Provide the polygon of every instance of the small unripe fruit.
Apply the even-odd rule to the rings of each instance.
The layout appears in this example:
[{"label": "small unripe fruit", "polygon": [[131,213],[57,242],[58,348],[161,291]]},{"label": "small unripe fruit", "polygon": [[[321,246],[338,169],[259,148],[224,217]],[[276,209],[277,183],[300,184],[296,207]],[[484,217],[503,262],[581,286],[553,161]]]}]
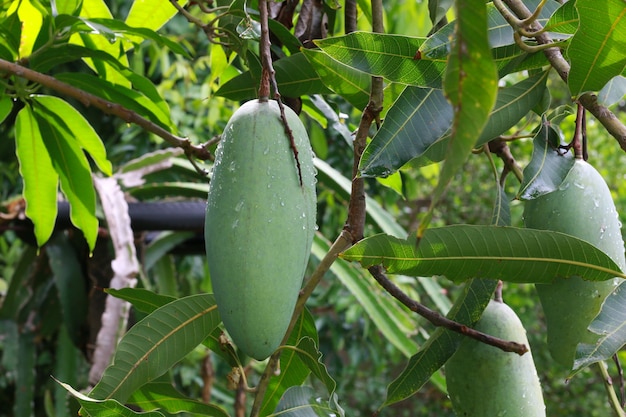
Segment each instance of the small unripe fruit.
[{"label": "small unripe fruit", "polygon": [[285,333],[293,313],[309,257],[315,229],[316,206],[315,175],[312,152],[306,131],[298,116],[288,107],[283,108],[298,152],[296,159],[283,123],[277,101],[252,100],[246,103],[235,112],[227,124],[218,147],[208,195],[205,225],[206,255],[217,305],[225,327],[237,346],[248,355],[260,360],[267,358],[278,346]]},{"label": "small unripe fruit", "polygon": [[[455,353],[446,364],[445,371],[448,391],[456,414],[460,417],[493,417],[497,416],[518,417],[545,417],[545,406],[539,380],[530,350],[521,356],[515,353],[505,352],[496,347],[488,345],[473,339],[465,338]],[[524,327],[515,313],[510,307],[500,301],[490,301],[476,325],[475,329],[487,334],[506,340],[514,341],[529,346]]]}]

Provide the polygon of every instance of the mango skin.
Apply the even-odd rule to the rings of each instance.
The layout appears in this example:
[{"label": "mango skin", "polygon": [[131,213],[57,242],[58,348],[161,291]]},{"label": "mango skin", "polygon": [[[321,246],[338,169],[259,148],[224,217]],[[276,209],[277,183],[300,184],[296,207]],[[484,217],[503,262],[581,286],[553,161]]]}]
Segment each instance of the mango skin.
[{"label": "mango skin", "polygon": [[[526,227],[562,232],[584,240],[605,252],[623,271],[626,265],[620,221],[610,191],[603,178],[592,165],[582,160],[576,160],[571,170],[557,190],[525,203],[524,220]],[[579,277],[573,277],[568,279],[557,279],[549,284],[537,284],[536,288],[546,317],[548,332],[547,342],[551,355],[556,361],[569,369],[573,368],[577,345],[581,343],[595,344],[599,336],[587,330],[589,325],[598,314],[606,297],[618,283],[618,279],[599,282],[588,282]]]},{"label": "mango skin", "polygon": [[293,313],[309,257],[316,226],[316,214],[315,171],[312,152],[306,130],[297,115],[285,106],[285,113],[297,147],[302,177],[301,186],[295,158],[282,122],[277,102],[252,100],[241,106],[233,115],[226,126],[217,150],[208,196],[205,223],[206,254],[216,302],[225,327],[234,342],[244,353],[261,361],[273,353],[283,338]]},{"label": "mango skin", "polygon": [[[446,364],[445,371],[448,391],[456,416],[483,417],[505,416],[510,417],[545,417],[545,406],[540,383],[530,351],[521,356],[515,353],[505,352],[497,348],[466,337]],[[513,310],[504,303],[491,300],[474,328],[480,331],[507,340],[515,341],[529,346],[524,327]]]}]

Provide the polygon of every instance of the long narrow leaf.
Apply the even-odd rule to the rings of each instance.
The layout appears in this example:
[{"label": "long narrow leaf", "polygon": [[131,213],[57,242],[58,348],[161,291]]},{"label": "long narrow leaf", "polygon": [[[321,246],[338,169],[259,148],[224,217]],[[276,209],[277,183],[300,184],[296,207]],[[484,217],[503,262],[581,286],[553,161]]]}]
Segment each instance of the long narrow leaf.
[{"label": "long narrow leaf", "polygon": [[53,166],[60,179],[60,186],[70,205],[70,218],[73,224],[82,231],[90,249],[93,250],[96,241],[99,223],[95,213],[96,209],[96,198],[94,186],[92,182],[91,171],[87,158],[60,115],[53,112],[36,101],[37,106],[34,106],[35,116],[40,127],[46,148],[51,156]]},{"label": "long narrow leaf", "polygon": [[340,255],[347,260],[358,261],[365,267],[381,264],[392,274],[426,276],[443,275],[455,282],[462,282],[471,278],[488,278],[520,283],[548,283],[558,277],[580,276],[588,281],[600,281],[618,277],[626,278],[614,261],[603,252],[587,242],[571,236],[557,232],[519,228],[494,226],[453,225],[426,230],[418,246],[413,238],[405,240],[386,235],[377,235],[363,240]]},{"label": "long narrow leaf", "polygon": [[201,294],[182,298],[161,307],[131,328],[121,341],[116,352],[112,365],[108,367],[100,381],[89,394],[92,399],[115,399],[124,403],[137,388],[163,374],[203,341],[220,322],[219,314],[213,296],[208,294]]},{"label": "long narrow leaf", "polygon": [[38,246],[42,246],[51,236],[57,215],[57,210],[58,175],[53,166],[52,160],[44,143],[37,120],[34,115],[31,107],[28,103],[18,114],[16,118],[16,152],[23,181],[23,193],[26,204],[25,214],[33,221],[35,235]]}]

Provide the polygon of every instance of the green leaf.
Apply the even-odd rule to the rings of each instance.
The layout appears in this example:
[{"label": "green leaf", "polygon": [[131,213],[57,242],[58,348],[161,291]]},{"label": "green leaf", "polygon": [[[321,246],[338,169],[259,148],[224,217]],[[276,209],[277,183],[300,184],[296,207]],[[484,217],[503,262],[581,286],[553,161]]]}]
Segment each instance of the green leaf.
[{"label": "green leaf", "polygon": [[598,103],[607,107],[611,106],[619,102],[626,94],[626,77],[620,75],[613,78],[602,88],[598,94]]},{"label": "green leaf", "polygon": [[271,416],[290,417],[343,417],[344,413],[333,398],[329,401],[320,400],[319,396],[312,387],[305,386],[292,387],[286,391],[275,411]]},{"label": "green leaf", "polygon": [[163,112],[161,108],[150,99],[139,92],[118,84],[114,84],[104,79],[84,73],[62,73],[55,74],[55,78],[109,101],[120,105],[139,114],[166,129],[171,131],[173,127],[169,115]]},{"label": "green leaf", "polygon": [[547,31],[562,34],[571,35],[575,33],[578,28],[579,21],[578,20],[578,13],[575,6],[576,2],[572,1],[573,2],[566,2],[563,4],[553,13],[548,22],[544,27]]},{"label": "green leaf", "polygon": [[[145,27],[134,27],[118,20],[105,18],[91,18],[89,22],[100,25],[112,31],[116,35],[122,35],[132,40],[136,43],[140,40],[151,40],[160,46],[165,46],[173,52],[189,58],[190,56],[184,48],[179,44],[159,34],[153,30]],[[168,8],[160,5],[156,9],[160,10]],[[166,4],[172,8],[171,4]],[[160,13],[154,13],[153,9],[153,13],[158,15]]]},{"label": "green leaf", "polygon": [[579,17],[579,26],[571,41],[567,51],[571,64],[568,81],[571,94],[575,97],[589,91],[600,91],[609,80],[623,72],[626,67],[626,50],[623,46],[623,41],[626,37],[626,8],[623,0],[608,0],[600,2],[593,0],[576,0],[576,6]]},{"label": "green leaf", "polygon": [[438,183],[432,193],[430,207],[422,219],[416,236],[421,237],[429,224],[436,206],[443,195],[449,182],[461,167],[471,152],[477,137],[481,134],[496,100],[498,75],[492,58],[487,36],[487,18],[485,1],[480,0],[458,0],[456,4],[457,19],[451,53],[447,64],[444,82],[444,91],[453,108],[454,114],[445,162],[441,170]]},{"label": "green leaf", "polygon": [[137,406],[143,410],[164,410],[171,414],[186,413],[191,413],[195,415],[218,417],[228,417],[228,413],[219,406],[212,404],[208,404],[186,397],[175,388],[170,381],[155,381],[144,385],[139,390],[135,391],[128,401],[129,403]]},{"label": "green leaf", "polygon": [[34,406],[36,385],[35,380],[36,375],[37,347],[35,340],[38,335],[34,331],[27,328],[23,328],[19,331],[18,338],[18,344],[15,373],[15,386],[19,388],[15,392],[15,397],[13,407],[13,415],[18,416],[30,416],[34,415]]},{"label": "green leaf", "polygon": [[291,333],[287,343],[288,348],[284,348],[281,354],[280,361],[280,373],[271,377],[261,410],[259,415],[263,416],[271,414],[278,404],[286,390],[293,386],[301,385],[306,379],[310,373],[310,369],[307,367],[298,354],[291,346],[296,346],[301,339],[306,338],[318,343],[318,336],[313,316],[305,309]]},{"label": "green leaf", "polygon": [[371,82],[371,77],[364,73],[355,70],[331,58],[326,54],[318,50],[308,49],[303,49],[302,52],[317,73],[324,84],[335,93],[342,96],[353,106],[358,109],[364,109],[369,101],[369,93]]},{"label": "green leaf", "polygon": [[88,152],[91,157],[103,173],[107,175],[112,175],[112,166],[106,155],[106,149],[103,142],[94,129],[78,110],[62,99],[52,96],[37,95],[32,97],[34,101],[40,104],[46,108],[46,112],[51,112],[57,115],[57,120],[64,125],[67,130],[81,148]]},{"label": "green leaf", "polygon": [[364,268],[381,263],[390,274],[403,274],[413,276],[428,276],[443,275],[455,282],[462,282],[471,278],[487,278],[519,283],[548,283],[559,277],[581,276],[584,280],[599,281],[626,276],[612,260],[602,251],[582,240],[562,233],[549,231],[497,226],[454,225],[426,230],[418,246],[414,237],[406,240],[386,235],[376,235],[361,241],[341,255],[343,259],[360,262]]},{"label": "green leaf", "polygon": [[[89,48],[106,52],[117,59],[121,65],[128,67],[129,64],[127,55],[122,53],[124,50],[121,38],[111,41],[110,37],[103,36],[99,33],[90,34],[84,33],[76,33],[70,36],[70,43],[79,45],[83,45]],[[114,84],[123,85],[128,85],[128,83],[110,64],[88,58],[83,59],[102,79]],[[79,16],[87,19],[96,18],[106,18],[111,19],[113,17],[104,0],[83,0]]]},{"label": "green leaf", "polygon": [[441,21],[445,16],[448,12],[451,7],[453,6],[454,2],[453,0],[429,0],[428,4],[430,19],[433,24],[434,25]]},{"label": "green leaf", "polygon": [[[408,335],[417,333],[418,329],[414,314],[404,309],[386,292],[369,277],[367,272],[360,268],[356,268],[343,260],[338,258],[331,266],[331,270],[346,288],[350,291],[385,338],[407,357],[415,354],[418,348],[416,341]],[[328,251],[330,244],[321,236],[316,234],[313,245],[312,253],[317,259],[321,259]]]},{"label": "green leaf", "polygon": [[523,200],[533,199],[556,190],[560,185],[568,174],[574,163],[574,159],[571,153],[562,153],[557,150],[559,145],[561,145],[561,137],[558,131],[552,126],[548,120],[544,117],[540,128],[533,140],[533,151],[531,160],[524,170],[522,183],[518,192],[517,198]]},{"label": "green leaf", "polygon": [[50,267],[54,275],[54,280],[58,293],[66,331],[77,346],[80,346],[80,336],[85,319],[88,315],[86,293],[82,265],[78,262],[77,255],[68,238],[65,234],[58,233],[51,238],[46,247]]},{"label": "green leaf", "polygon": [[577,347],[576,356],[573,367],[574,372],[580,370],[594,363],[610,359],[626,344],[626,310],[623,308],[626,303],[626,282],[622,281],[605,300],[599,314],[591,323],[588,328],[592,332],[601,336],[594,345],[580,343]]},{"label": "green leaf", "polygon": [[387,176],[413,158],[422,155],[431,145],[448,131],[453,118],[453,112],[452,108],[445,98],[442,91],[437,89],[408,86],[389,110],[382,125],[364,151],[359,166],[361,176]]},{"label": "green leaf", "polygon": [[[443,366],[456,350],[464,336],[458,333],[439,327],[432,334],[417,354],[411,357],[404,370],[387,388],[387,397],[381,408],[388,406],[405,399],[417,392],[431,377],[435,372]],[[497,280],[473,279],[466,283],[461,294],[457,299],[447,316],[450,319],[468,326],[472,326],[477,322],[497,286]]]},{"label": "green leaf", "polygon": [[95,215],[96,207],[96,198],[88,160],[61,116],[52,112],[35,98],[33,107],[35,116],[40,127],[43,140],[52,160],[52,164],[59,177],[61,189],[70,204],[70,217],[72,224],[82,231],[90,250],[94,249],[97,236],[99,222]]},{"label": "green leaf", "polygon": [[165,417],[162,413],[156,411],[144,412],[137,412],[125,406],[119,402],[113,399],[99,400],[91,398],[74,389],[68,384],[61,382],[57,380],[57,382],[69,392],[80,404],[82,408],[81,415],[85,415],[95,417]]},{"label": "green leaf", "polygon": [[34,232],[38,246],[42,246],[51,236],[57,215],[57,196],[59,177],[53,166],[51,157],[44,143],[38,122],[33,113],[31,106],[27,103],[24,108],[20,110],[16,118],[16,153],[19,161],[20,173],[23,179],[23,195],[26,202],[25,214],[34,223]]},{"label": "green leaf", "polygon": [[13,107],[13,102],[12,100],[9,96],[5,95],[0,95],[0,124],[3,122],[10,113]]},{"label": "green leaf", "polygon": [[143,288],[124,288],[120,289],[108,288],[103,291],[117,298],[125,300],[132,304],[135,309],[148,314],[165,305],[176,300],[176,298],[170,296],[158,294]]},{"label": "green leaf", "polygon": [[[155,31],[159,29],[173,17],[178,13],[177,9],[169,2],[165,3],[159,0],[145,0],[141,1],[134,1],[126,18],[125,23],[129,26],[147,28]],[[178,4],[182,6],[186,6],[187,0],[177,0]]]},{"label": "green leaf", "polygon": [[334,59],[350,67],[368,74],[383,77],[390,81],[417,86],[437,88],[441,88],[445,63],[425,60],[416,59],[416,54],[425,39],[398,35],[360,32],[355,32],[348,35],[317,40],[316,44],[326,53]]},{"label": "green leaf", "polygon": [[309,337],[304,337],[297,342],[296,351],[299,357],[302,361],[311,371],[325,386],[331,396],[334,394],[337,385],[335,380],[330,375],[325,365],[322,360],[322,353],[318,350],[316,341]]},{"label": "green leaf", "polygon": [[100,381],[89,394],[90,398],[105,399],[115,399],[124,403],[136,389],[164,373],[202,342],[220,322],[219,314],[213,296],[208,294],[200,294],[182,298],[161,307],[132,327],[121,340],[112,363],[105,371]]},{"label": "green leaf", "polygon": [[[279,91],[283,96],[290,97],[298,97],[302,95],[317,94],[327,94],[331,92],[324,84],[320,78],[306,58],[303,53],[297,53],[288,57],[277,60],[274,64],[275,75]],[[260,67],[258,71],[247,71],[223,84],[214,94],[225,97],[231,100],[246,100],[256,97],[260,78]]]},{"label": "green leaf", "polygon": [[[390,110],[381,127],[364,151],[360,164],[363,176],[380,175],[398,169],[409,161],[422,157],[430,162],[444,160],[449,140],[449,130],[443,128],[451,126],[453,116],[451,106],[446,102],[440,104],[433,100],[420,101],[409,93],[407,97],[400,97]],[[474,145],[475,148],[502,134],[519,122],[543,97],[548,72],[544,72],[499,90],[495,105],[489,116],[488,122]],[[426,89],[408,87],[406,90],[429,91]],[[395,124],[387,128],[385,123],[391,119]],[[442,95],[436,90],[432,90],[432,95]],[[433,124],[437,124],[439,129],[435,129]],[[395,109],[397,103],[399,109]]]}]

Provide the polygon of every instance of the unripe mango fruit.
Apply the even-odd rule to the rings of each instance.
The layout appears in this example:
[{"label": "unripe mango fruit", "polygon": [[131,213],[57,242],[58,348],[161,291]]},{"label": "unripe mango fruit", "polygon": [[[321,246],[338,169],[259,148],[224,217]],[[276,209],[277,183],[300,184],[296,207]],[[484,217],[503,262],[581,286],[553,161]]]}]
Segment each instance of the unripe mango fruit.
[{"label": "unripe mango fruit", "polygon": [[[539,380],[530,350],[521,356],[515,353],[505,352],[496,347],[465,337],[452,357],[446,362],[445,371],[448,392],[455,412],[460,417],[493,417],[497,416],[518,417],[545,417],[545,406]],[[524,327],[515,312],[504,303],[491,300],[474,328],[484,333],[506,340],[514,341],[529,346]]]},{"label": "unripe mango fruit", "polygon": [[306,130],[297,115],[288,107],[283,108],[298,152],[299,169],[276,101],[252,100],[241,106],[233,115],[226,126],[217,150],[208,195],[205,228],[206,253],[216,302],[225,327],[235,344],[247,355],[260,360],[267,358],[280,344],[292,316],[309,257],[315,229],[316,206],[315,175],[312,152]]},{"label": "unripe mango fruit", "polygon": [[[567,176],[557,190],[526,202],[524,212],[525,227],[562,232],[586,241],[605,252],[623,271],[626,265],[624,247],[618,215],[607,184],[594,167],[585,161],[577,159]],[[590,324],[599,312],[606,297],[618,284],[617,279],[599,282],[584,281],[581,277],[572,277],[567,279],[558,278],[549,284],[537,284],[536,287],[547,322],[548,334],[547,340],[551,356],[559,363],[571,369],[574,362],[577,344],[582,343],[594,344],[599,336],[587,330]]]}]

